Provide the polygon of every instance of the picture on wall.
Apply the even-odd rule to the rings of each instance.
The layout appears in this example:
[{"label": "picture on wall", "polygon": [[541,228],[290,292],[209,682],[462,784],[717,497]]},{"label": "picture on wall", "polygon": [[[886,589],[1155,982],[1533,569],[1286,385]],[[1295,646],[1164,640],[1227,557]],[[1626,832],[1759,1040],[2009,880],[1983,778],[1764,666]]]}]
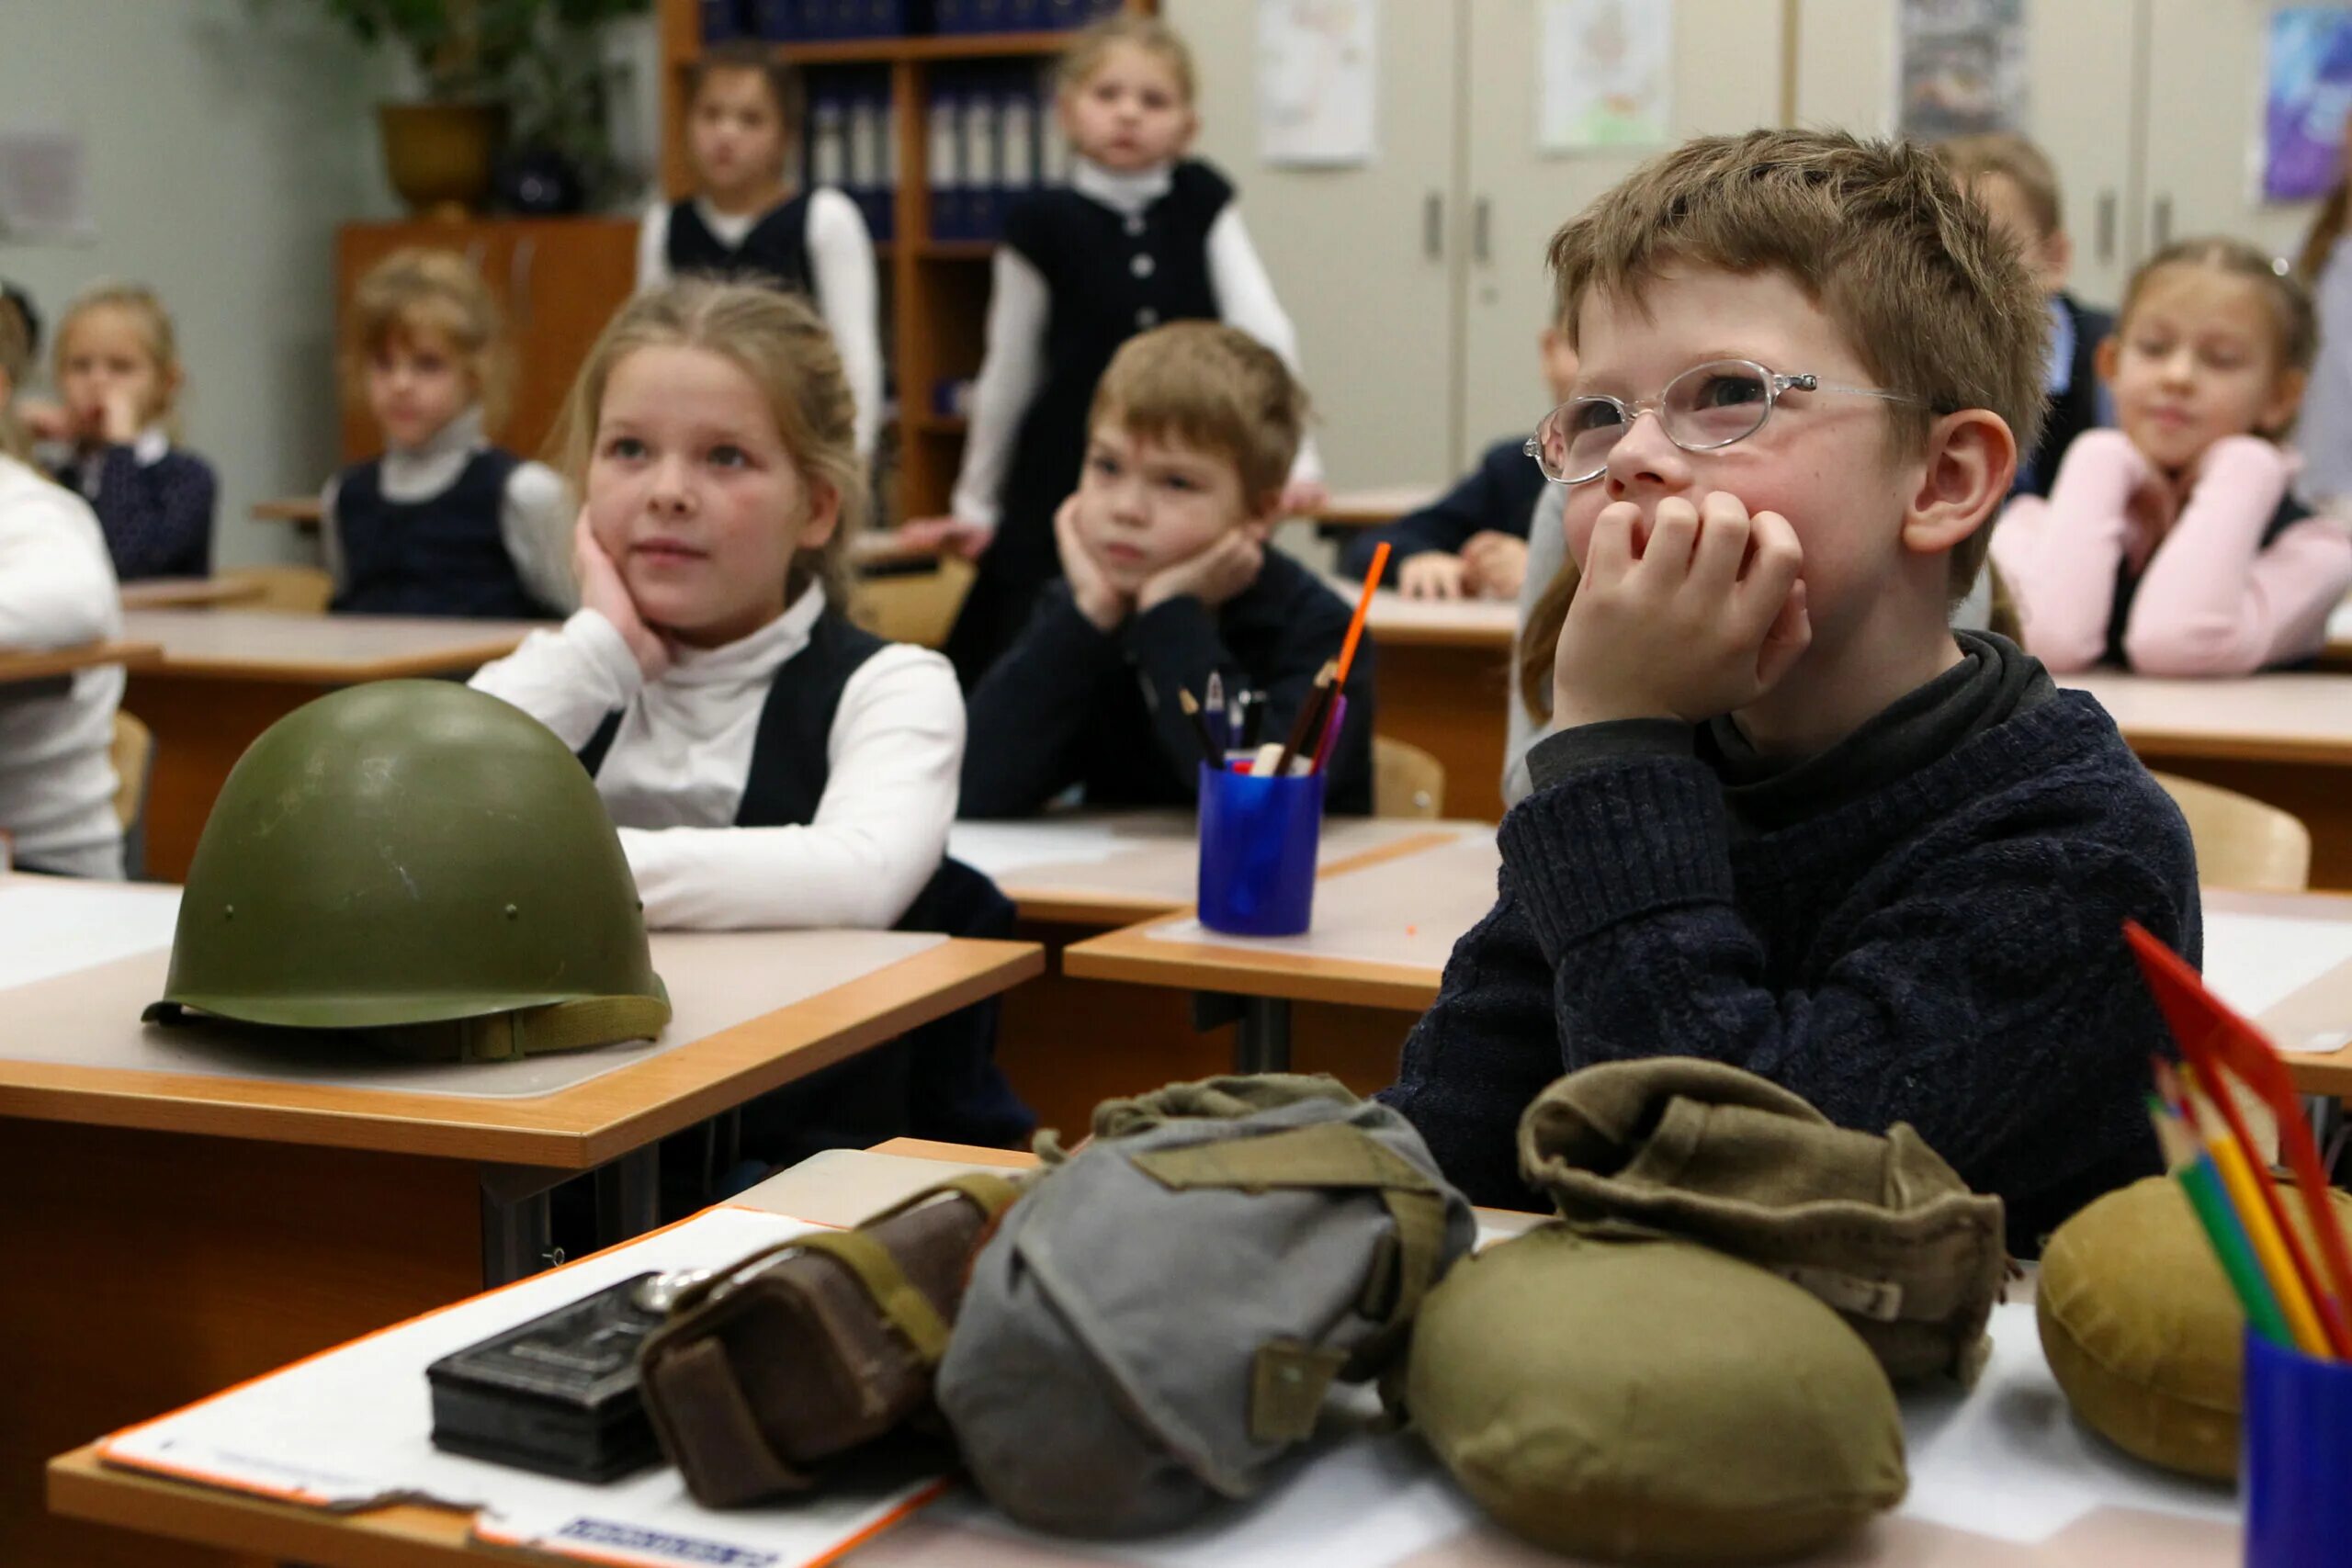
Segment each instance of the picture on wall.
[{"label": "picture on wall", "polygon": [[1976,132],[2026,130],[2029,105],[2024,0],[1901,0],[1898,36],[1898,124],[1901,134],[1923,141]]},{"label": "picture on wall", "polygon": [[1377,51],[1377,0],[1258,0],[1260,152],[1268,164],[1341,167],[1368,163],[1375,152],[1375,92]]},{"label": "picture on wall", "polygon": [[2263,198],[2279,202],[2312,199],[2324,195],[2335,179],[2342,153],[2347,111],[2352,113],[2352,12],[2339,6],[2312,6],[2278,10],[2270,19],[2264,115]]},{"label": "picture on wall", "polygon": [[1544,0],[1537,51],[1537,146],[1544,152],[1660,147],[1670,141],[1673,6],[1665,0]]}]

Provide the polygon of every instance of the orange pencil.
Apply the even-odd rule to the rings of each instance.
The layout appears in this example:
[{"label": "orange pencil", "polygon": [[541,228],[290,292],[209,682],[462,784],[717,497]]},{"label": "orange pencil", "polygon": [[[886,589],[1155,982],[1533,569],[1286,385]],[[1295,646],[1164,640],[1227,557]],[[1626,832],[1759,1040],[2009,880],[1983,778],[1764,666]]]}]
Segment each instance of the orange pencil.
[{"label": "orange pencil", "polygon": [[1383,579],[1392,546],[1386,540],[1377,545],[1360,594],[1359,601],[1346,636],[1337,667],[1337,683],[1343,687],[1350,671],[1374,593]]},{"label": "orange pencil", "polygon": [[[2186,1125],[2206,1150],[2245,1231],[2256,1264],[2267,1280],[2296,1348],[2313,1358],[2333,1359],[2329,1342],[2306,1287],[2260,1199],[2257,1179],[2225,1131],[2211,1128],[2194,1069],[2184,1064],[2177,1081],[2166,1083],[2182,1109]],[[2214,1093],[2227,1093],[2226,1086],[2217,1086]],[[2165,1079],[2174,1079],[2167,1066]]]}]

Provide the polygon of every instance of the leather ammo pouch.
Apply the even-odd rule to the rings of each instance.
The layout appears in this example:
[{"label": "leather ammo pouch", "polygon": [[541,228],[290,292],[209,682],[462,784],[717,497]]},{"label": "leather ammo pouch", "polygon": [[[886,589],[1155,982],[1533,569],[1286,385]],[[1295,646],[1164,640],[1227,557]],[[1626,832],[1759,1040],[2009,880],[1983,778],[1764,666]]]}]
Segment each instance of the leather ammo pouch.
[{"label": "leather ammo pouch", "polygon": [[756,1254],[680,1292],[667,1323],[644,1346],[639,1360],[643,1399],[661,1445],[699,1503],[717,1508],[815,1487],[813,1467],[930,1412],[933,1378],[961,1298],[970,1258],[990,1225],[1021,1192],[1015,1182],[972,1173],[934,1186],[849,1231],[815,1232]]},{"label": "leather ammo pouch", "polygon": [[1662,1235],[1696,1241],[1782,1275],[1836,1309],[1860,1336],[1895,1382],[1943,1373],[1971,1384],[1989,1350],[1986,1324],[2004,1284],[2007,1260],[2001,1200],[1974,1193],[1907,1122],[1877,1135],[1838,1127],[1800,1096],[1743,1069],[1699,1059],[1662,1057],[1595,1065],[1555,1081],[1529,1107],[1519,1128],[1521,1172],[1573,1225],[1593,1236]]}]

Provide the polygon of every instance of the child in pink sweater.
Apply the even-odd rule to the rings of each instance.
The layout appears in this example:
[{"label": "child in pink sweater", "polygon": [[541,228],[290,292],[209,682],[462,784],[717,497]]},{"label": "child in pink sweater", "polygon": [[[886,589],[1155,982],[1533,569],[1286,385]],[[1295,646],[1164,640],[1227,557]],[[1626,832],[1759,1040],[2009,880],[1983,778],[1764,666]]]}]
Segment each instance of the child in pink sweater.
[{"label": "child in pink sweater", "polygon": [[2352,537],[2339,522],[2309,514],[2288,496],[2296,461],[2280,444],[2292,424],[2313,356],[2317,329],[2305,288],[2256,248],[2226,238],[2175,243],[2140,267],[2127,290],[2115,334],[2098,347],[2097,368],[2113,393],[2119,428],[2084,433],[2069,448],[2046,501],[2020,496],[2002,515],[1990,552],[2018,608],[2026,648],[2054,671],[2083,670],[2105,659],[2153,676],[2238,675],[2308,659],[2323,647],[2329,613],[2352,587]]}]

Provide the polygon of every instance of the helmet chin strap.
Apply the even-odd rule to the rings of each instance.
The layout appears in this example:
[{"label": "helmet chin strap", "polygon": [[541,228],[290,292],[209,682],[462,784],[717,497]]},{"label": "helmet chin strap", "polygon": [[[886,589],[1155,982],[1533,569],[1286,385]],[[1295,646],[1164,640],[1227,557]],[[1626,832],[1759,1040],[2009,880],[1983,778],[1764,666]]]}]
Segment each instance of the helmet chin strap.
[{"label": "helmet chin strap", "polygon": [[[487,1062],[658,1037],[673,1016],[668,998],[626,995],[582,999],[456,1020],[345,1031],[389,1053],[423,1060]],[[170,1002],[157,1002],[141,1014],[146,1021],[170,1025],[210,1024],[245,1031],[267,1031],[275,1026],[243,1023]]]}]

